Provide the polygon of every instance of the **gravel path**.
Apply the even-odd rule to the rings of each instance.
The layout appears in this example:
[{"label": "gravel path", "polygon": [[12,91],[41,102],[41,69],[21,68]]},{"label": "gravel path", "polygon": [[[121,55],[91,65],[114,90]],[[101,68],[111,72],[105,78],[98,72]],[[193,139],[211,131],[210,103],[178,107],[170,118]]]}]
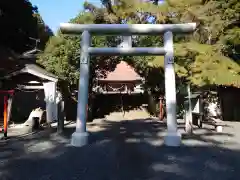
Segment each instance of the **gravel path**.
[{"label": "gravel path", "polygon": [[[208,130],[203,130],[190,137],[184,137],[183,144],[181,147],[173,148],[166,147],[162,145],[162,139],[165,128],[165,125],[154,120],[145,119],[145,120],[112,121],[108,120],[89,124],[88,128],[90,132],[90,141],[89,145],[81,148],[74,148],[69,146],[69,135],[72,129],[69,125],[64,136],[58,136],[55,134],[46,132],[19,140],[7,143],[0,143],[0,180],[144,180],[167,180],[180,179],[211,180],[215,179],[222,180],[238,180],[240,177],[240,155],[239,151],[240,147],[234,138],[229,140],[230,134],[224,133],[222,135],[214,134],[214,138],[210,137],[213,133]],[[231,142],[232,146],[227,144]]]}]

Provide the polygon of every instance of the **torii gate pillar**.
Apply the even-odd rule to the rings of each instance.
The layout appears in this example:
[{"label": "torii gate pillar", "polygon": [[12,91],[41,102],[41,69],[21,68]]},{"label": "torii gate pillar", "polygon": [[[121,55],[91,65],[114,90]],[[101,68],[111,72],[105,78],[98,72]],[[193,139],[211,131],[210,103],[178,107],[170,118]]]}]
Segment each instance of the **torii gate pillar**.
[{"label": "torii gate pillar", "polygon": [[[167,133],[164,139],[164,144],[168,146],[179,146],[181,143],[181,134],[177,131],[176,108],[176,92],[175,75],[174,66],[173,43],[173,33],[189,33],[194,31],[196,27],[196,23],[176,24],[76,24],[62,23],[60,27],[61,31],[66,34],[78,34],[82,33],[80,68],[78,99],[77,120],[76,131],[73,133],[71,143],[74,146],[80,147],[86,145],[88,142],[88,134],[86,130],[86,109],[88,102],[89,66],[90,55],[117,55],[121,56],[128,55],[132,56],[135,55],[164,55],[165,82],[165,86],[167,118]],[[124,36],[139,35],[157,35],[164,34],[164,47],[154,47],[148,48],[146,47],[136,48],[129,46],[119,47],[95,48],[91,47],[91,35],[120,35]]]}]

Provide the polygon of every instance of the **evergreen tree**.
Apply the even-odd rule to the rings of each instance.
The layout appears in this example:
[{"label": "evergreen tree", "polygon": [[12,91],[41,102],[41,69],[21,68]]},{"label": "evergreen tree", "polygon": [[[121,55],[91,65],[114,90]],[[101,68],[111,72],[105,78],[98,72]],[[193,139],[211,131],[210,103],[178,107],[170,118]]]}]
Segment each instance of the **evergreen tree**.
[{"label": "evergreen tree", "polygon": [[[138,0],[114,0],[116,1],[102,0],[103,7],[97,7],[89,3],[84,3],[84,10],[69,22],[80,23],[93,23],[97,24],[104,23],[146,23],[155,24],[197,22],[197,30],[191,35],[174,35],[175,49],[175,65],[178,83],[189,82],[197,86],[216,85],[232,86],[239,87],[240,76],[239,57],[239,0],[186,0],[182,1],[176,0],[169,0],[160,4],[156,1],[152,2],[145,2]],[[80,37],[63,36],[60,32],[58,35],[50,40],[40,61],[45,67],[73,84],[77,84],[79,63],[79,58]],[[91,64],[92,72],[104,71],[108,69],[113,69],[119,60],[123,60],[127,61],[133,65],[139,73],[147,78],[147,86],[158,89],[163,86],[162,80],[163,74],[163,57],[91,57]],[[134,38],[134,46],[163,46],[162,35],[158,37],[144,36]],[[109,37],[93,37],[93,46],[116,46],[119,42],[119,38]],[[156,72],[159,72],[159,79],[156,79]],[[155,74],[155,78],[151,79],[151,74]],[[94,72],[92,77],[97,76]]]}]

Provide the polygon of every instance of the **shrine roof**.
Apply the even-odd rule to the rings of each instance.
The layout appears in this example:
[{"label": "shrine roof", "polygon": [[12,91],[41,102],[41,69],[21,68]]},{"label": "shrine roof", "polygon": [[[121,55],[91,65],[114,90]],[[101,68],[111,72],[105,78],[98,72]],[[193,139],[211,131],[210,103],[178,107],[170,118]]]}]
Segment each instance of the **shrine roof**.
[{"label": "shrine roof", "polygon": [[132,67],[124,61],[121,61],[116,67],[114,71],[108,72],[105,78],[100,78],[97,80],[104,81],[135,81],[142,80],[142,79],[139,74],[135,71],[133,67]]}]

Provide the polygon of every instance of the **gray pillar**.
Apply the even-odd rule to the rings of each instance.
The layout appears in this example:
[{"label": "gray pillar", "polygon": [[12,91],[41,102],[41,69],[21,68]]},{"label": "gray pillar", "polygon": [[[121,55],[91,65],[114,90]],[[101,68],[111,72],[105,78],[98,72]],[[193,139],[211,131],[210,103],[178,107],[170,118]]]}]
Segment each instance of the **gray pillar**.
[{"label": "gray pillar", "polygon": [[76,127],[76,131],[73,133],[71,143],[73,146],[80,147],[86,145],[88,142],[88,134],[86,130],[86,122],[87,112],[88,96],[89,76],[89,68],[90,60],[88,50],[89,46],[90,48],[91,39],[90,35],[88,31],[84,31],[82,34],[81,48],[80,67],[80,75],[79,82],[78,97],[77,114]]},{"label": "gray pillar", "polygon": [[123,36],[123,46],[126,47],[132,47],[132,37],[130,36]]},{"label": "gray pillar", "polygon": [[186,111],[185,125],[185,129],[186,133],[191,134],[193,132],[192,121],[192,104],[191,100],[192,102],[191,95],[190,83],[187,87],[188,95],[188,109]]},{"label": "gray pillar", "polygon": [[61,100],[58,104],[58,120],[57,131],[59,134],[63,133],[64,127],[65,116],[64,109],[64,100]]},{"label": "gray pillar", "polygon": [[132,37],[130,36],[123,36],[122,38],[122,42],[117,46],[123,48],[128,48],[132,47]]},{"label": "gray pillar", "polygon": [[174,65],[174,61],[173,50],[174,52],[173,45],[173,36],[172,32],[169,32],[169,31],[164,33],[164,48],[166,52],[164,60],[165,76],[165,89],[167,118],[167,133],[164,139],[164,141],[165,145],[170,146],[179,146],[181,142],[181,133],[180,135],[177,131],[176,109],[176,91],[175,76]]}]

